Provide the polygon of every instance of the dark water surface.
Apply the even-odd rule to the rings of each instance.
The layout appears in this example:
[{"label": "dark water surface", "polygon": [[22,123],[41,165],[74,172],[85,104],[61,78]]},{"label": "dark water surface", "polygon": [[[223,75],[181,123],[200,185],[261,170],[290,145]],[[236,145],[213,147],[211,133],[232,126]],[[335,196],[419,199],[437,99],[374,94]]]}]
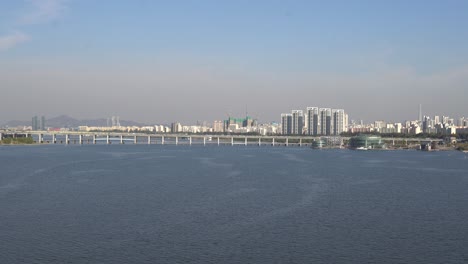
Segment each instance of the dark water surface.
[{"label": "dark water surface", "polygon": [[0,147],[0,263],[468,263],[468,155],[460,152],[436,152],[430,153],[409,151],[356,152],[345,150],[318,151],[305,148],[263,147],[229,147],[113,145],[109,146],[32,146]]}]

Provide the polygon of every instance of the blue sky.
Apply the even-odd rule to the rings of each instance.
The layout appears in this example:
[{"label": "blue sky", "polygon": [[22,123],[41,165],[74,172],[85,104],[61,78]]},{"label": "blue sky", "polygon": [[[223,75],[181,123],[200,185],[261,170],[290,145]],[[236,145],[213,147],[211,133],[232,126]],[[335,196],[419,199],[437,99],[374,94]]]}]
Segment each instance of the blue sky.
[{"label": "blue sky", "polygon": [[[263,121],[277,120],[281,112],[308,106],[327,106],[346,109],[352,118],[365,120],[388,119],[399,121],[416,117],[419,103],[423,104],[427,114],[468,115],[468,106],[460,95],[467,97],[468,49],[468,1],[213,1],[127,1],[51,0],[5,1],[0,4],[0,75],[11,99],[0,101],[5,106],[27,102],[29,106],[18,112],[15,118],[26,119],[39,112],[50,116],[66,114],[82,117],[118,115],[131,119],[152,122],[211,120],[224,118],[226,114],[242,115],[246,106]],[[78,99],[66,104],[47,99],[37,102],[31,97],[45,95],[52,96],[58,92]],[[97,98],[75,95],[76,89],[95,93]],[[371,91],[386,100],[376,100],[368,95]],[[29,99],[17,90],[31,91]],[[1,113],[0,121],[14,119]],[[129,89],[142,96],[128,96]],[[175,104],[177,109],[166,111]],[[81,107],[85,102],[88,106],[86,110]],[[117,90],[122,96],[114,95]]]}]

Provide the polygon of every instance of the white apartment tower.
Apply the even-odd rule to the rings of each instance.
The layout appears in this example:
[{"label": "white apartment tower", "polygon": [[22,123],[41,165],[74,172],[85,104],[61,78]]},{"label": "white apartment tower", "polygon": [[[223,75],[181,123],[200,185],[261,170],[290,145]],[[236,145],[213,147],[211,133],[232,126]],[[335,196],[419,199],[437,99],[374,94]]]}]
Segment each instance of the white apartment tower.
[{"label": "white apartment tower", "polygon": [[328,136],[332,134],[332,113],[331,108],[321,108],[319,109],[320,117],[320,134],[326,136],[324,135]]},{"label": "white apartment tower", "polygon": [[315,136],[320,134],[320,130],[319,113],[319,108],[317,107],[307,107],[307,122],[306,120],[307,126],[307,134],[309,135],[313,135]]},{"label": "white apartment tower", "polygon": [[292,129],[291,134],[298,135],[302,134],[304,124],[304,120],[303,111],[301,110],[292,110]]},{"label": "white apartment tower", "polygon": [[333,122],[332,127],[332,134],[337,136],[341,134],[341,133],[345,131],[345,114],[343,109],[333,109],[332,112],[332,118]]},{"label": "white apartment tower", "polygon": [[281,113],[281,131],[283,135],[287,135],[292,134],[292,114],[287,113],[283,113],[282,115]]}]

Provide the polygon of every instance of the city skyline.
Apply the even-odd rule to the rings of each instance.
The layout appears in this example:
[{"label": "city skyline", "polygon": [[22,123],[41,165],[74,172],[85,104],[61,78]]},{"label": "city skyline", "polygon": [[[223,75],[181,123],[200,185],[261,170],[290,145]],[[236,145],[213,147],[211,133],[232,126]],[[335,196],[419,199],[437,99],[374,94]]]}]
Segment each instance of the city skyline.
[{"label": "city skyline", "polygon": [[4,1],[0,15],[0,80],[2,92],[0,99],[0,124],[13,120],[28,120],[35,114],[50,116],[66,114],[82,119],[118,115],[122,118],[148,123],[194,122],[198,120],[216,120],[230,116],[243,116],[246,104],[249,114],[265,122],[278,121],[279,114],[294,109],[305,109],[311,105],[325,105],[346,110],[354,120],[386,120],[399,121],[417,119],[419,103],[423,105],[422,115],[468,116],[468,105],[465,101],[468,84],[468,37],[464,32],[468,22],[466,1],[400,1],[384,2],[366,1],[332,2],[296,1],[292,3],[277,1],[239,1],[235,2],[189,1],[184,3],[143,1],[137,3],[124,1],[103,2],[63,0]]},{"label": "city skyline", "polygon": [[[159,124],[164,124],[169,125],[175,122],[181,122],[187,124],[197,124],[200,122],[206,122],[211,123],[220,120],[225,120],[248,117],[253,119],[257,122],[264,123],[271,123],[273,122],[281,124],[282,122],[282,116],[286,113],[276,113],[277,118],[273,120],[262,120],[255,116],[251,116],[247,112],[237,115],[232,115],[226,112],[224,116],[222,114],[213,119],[209,119],[203,118],[195,120],[182,121],[178,119],[170,119],[166,122],[154,121],[145,122],[138,119],[127,119],[127,121],[148,125]],[[377,121],[383,121],[393,123],[412,121],[418,120],[422,122],[425,117],[449,117],[455,120],[466,117],[468,116],[461,113],[453,115],[448,115],[437,113],[427,113],[423,111],[423,105],[419,104],[418,113],[414,114],[418,116],[412,119],[412,117],[400,120],[392,118],[386,119],[381,118],[373,120],[365,120],[354,117],[347,112],[345,113],[347,124],[351,124],[352,122],[359,123],[371,124]],[[310,111],[315,110],[317,115],[320,111],[318,110],[329,109],[330,111],[337,110],[343,111],[343,109],[335,108],[323,108],[306,106],[305,108],[298,110],[292,110],[293,112],[302,110],[304,126],[306,129],[309,125],[304,123],[312,121],[306,119]],[[119,115],[112,114],[112,116],[105,117],[101,116],[97,116],[86,118],[84,120],[102,119],[106,119],[108,126],[112,120],[112,124],[117,123],[120,118]],[[0,126],[5,125],[6,123],[11,121],[16,122],[28,122],[27,120],[11,119],[5,122],[0,122]],[[67,114],[52,115],[52,118],[64,117],[75,118]],[[321,127],[323,125],[318,122],[315,126]],[[318,131],[314,132],[319,135],[322,131]],[[307,130],[307,133],[315,133],[312,131]],[[43,113],[42,117],[46,116]],[[277,116],[281,114],[281,117]],[[320,118],[316,119],[320,121]]]}]

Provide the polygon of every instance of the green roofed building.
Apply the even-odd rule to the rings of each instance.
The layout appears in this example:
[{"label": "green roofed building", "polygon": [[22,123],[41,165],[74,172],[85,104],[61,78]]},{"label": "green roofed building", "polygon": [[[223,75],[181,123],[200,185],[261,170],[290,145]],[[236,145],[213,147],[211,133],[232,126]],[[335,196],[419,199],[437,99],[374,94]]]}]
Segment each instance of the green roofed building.
[{"label": "green roofed building", "polygon": [[227,129],[231,126],[233,125],[237,125],[239,127],[249,127],[254,126],[254,121],[250,116],[246,116],[246,118],[237,118],[229,117],[228,120],[224,120],[224,125],[226,130]]},{"label": "green roofed building", "polygon": [[350,148],[355,149],[381,149],[385,148],[385,144],[380,136],[372,135],[360,135],[350,138],[349,143]]}]

